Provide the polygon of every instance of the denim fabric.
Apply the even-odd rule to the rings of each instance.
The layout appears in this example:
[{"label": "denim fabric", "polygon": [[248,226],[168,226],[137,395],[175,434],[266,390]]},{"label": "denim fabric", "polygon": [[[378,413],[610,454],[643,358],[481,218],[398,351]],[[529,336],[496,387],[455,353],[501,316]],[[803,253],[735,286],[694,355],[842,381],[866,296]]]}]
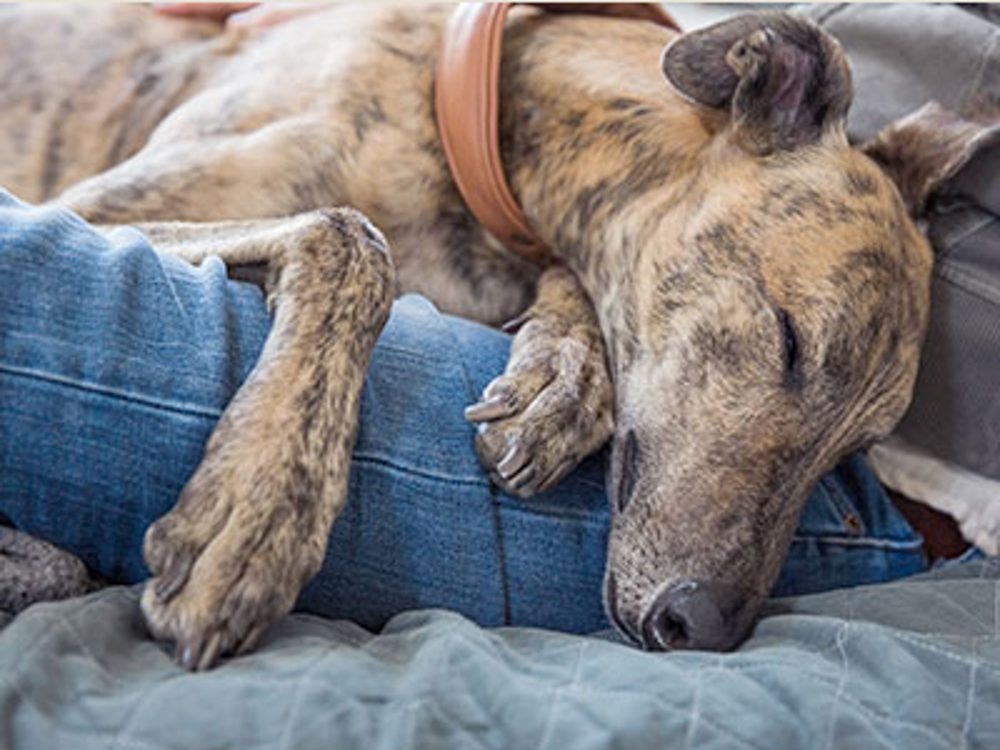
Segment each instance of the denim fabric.
[{"label": "denim fabric", "polygon": [[[213,259],[196,268],[156,253],[139,232],[125,227],[102,237],[69,212],[25,206],[0,190],[0,512],[16,526],[70,550],[112,582],[135,582],[148,576],[140,551],[146,526],[168,510],[198,464],[203,446],[229,398],[254,364],[270,325],[259,289],[227,280],[223,264]],[[421,606],[454,609],[484,625],[515,624],[582,632],[607,628],[600,593],[609,518],[604,491],[604,453],[592,457],[552,491],[528,500],[516,500],[492,486],[473,449],[474,431],[462,411],[504,366],[510,339],[493,329],[443,315],[421,297],[399,299],[377,347],[364,388],[359,436],[353,460],[347,509],[334,528],[323,570],[301,595],[299,609],[377,627],[399,611]],[[924,569],[922,544],[888,502],[861,456],[853,456],[822,480],[810,500],[775,593],[791,594],[898,578]]]}]

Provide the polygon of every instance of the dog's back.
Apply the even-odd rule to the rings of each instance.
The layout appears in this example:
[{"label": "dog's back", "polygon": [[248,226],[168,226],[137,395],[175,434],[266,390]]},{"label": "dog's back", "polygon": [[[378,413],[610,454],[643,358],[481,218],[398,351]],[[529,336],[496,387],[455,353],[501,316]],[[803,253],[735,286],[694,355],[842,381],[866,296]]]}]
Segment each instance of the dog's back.
[{"label": "dog's back", "polygon": [[[217,32],[209,23],[171,23],[138,6],[43,4],[0,6],[0,184],[28,202],[49,199],[79,181],[109,168],[138,152],[159,122],[197,89],[208,71],[201,63],[215,43]],[[152,50],[157,48],[178,50],[176,55],[162,55]]]},{"label": "dog's back", "polygon": [[[330,205],[353,205],[367,214],[391,238],[401,289],[428,295],[444,310],[497,324],[512,318],[528,304],[536,268],[501,251],[466,210],[446,166],[433,111],[433,74],[448,6],[339,6],[257,34],[225,32],[212,25],[164,19],[144,8],[58,6],[6,8],[0,46],[18,53],[0,57],[0,74],[7,83],[0,92],[0,183],[29,202],[63,196],[65,203],[97,223],[178,220],[204,221],[286,215]],[[614,108],[627,95],[667,95],[655,64],[666,38],[662,29],[627,21],[537,17],[526,11],[511,21],[503,79],[505,88],[525,93],[505,97],[505,155],[518,191],[522,168],[549,159],[547,153],[526,154],[522,146],[543,105],[548,124],[562,122],[568,136],[608,138],[600,119],[631,116]],[[133,157],[148,144],[121,200],[110,201],[106,184],[91,192],[70,188]],[[559,130],[540,134],[545,149],[563,141],[570,159],[584,154]],[[172,194],[163,163],[187,174],[182,201]],[[587,122],[578,121],[581,100],[601,114]],[[154,182],[142,204],[134,198],[136,182]],[[239,157],[220,156],[238,140]],[[89,196],[99,194],[104,203],[98,211]],[[172,149],[195,166],[183,167]]]}]

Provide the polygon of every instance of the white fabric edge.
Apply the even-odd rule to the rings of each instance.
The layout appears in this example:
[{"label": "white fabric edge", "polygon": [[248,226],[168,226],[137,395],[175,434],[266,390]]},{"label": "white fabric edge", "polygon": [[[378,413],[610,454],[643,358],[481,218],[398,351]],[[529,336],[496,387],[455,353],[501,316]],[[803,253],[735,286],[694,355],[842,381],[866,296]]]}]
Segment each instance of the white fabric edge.
[{"label": "white fabric edge", "polygon": [[871,447],[868,453],[870,464],[882,483],[910,499],[924,503],[955,518],[964,537],[992,557],[1000,553],[1000,482],[982,476],[956,465],[941,460],[896,436],[892,436],[886,440]]}]

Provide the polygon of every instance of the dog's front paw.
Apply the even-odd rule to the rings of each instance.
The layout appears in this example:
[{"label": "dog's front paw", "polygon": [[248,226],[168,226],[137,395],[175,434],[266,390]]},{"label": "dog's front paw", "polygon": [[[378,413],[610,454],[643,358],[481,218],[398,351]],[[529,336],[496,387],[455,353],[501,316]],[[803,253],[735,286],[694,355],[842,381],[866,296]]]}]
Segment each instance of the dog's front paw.
[{"label": "dog's front paw", "polygon": [[140,603],[148,625],[155,638],[175,643],[175,660],[184,668],[197,671],[213,667],[222,655],[243,653],[253,648],[269,626],[291,610],[302,586],[319,568],[325,549],[325,537],[319,533],[310,500],[294,492],[279,470],[244,464],[244,472],[207,459],[186,488],[175,508],[148,529],[144,544],[145,559],[155,577],[147,583]]},{"label": "dog's front paw", "polygon": [[531,320],[526,324],[537,328],[529,334],[529,346],[513,357],[507,372],[490,383],[484,391],[480,402],[465,409],[467,419],[478,424],[477,447],[480,458],[497,484],[516,497],[527,497],[551,488],[610,437],[613,428],[612,409],[613,392],[599,341],[572,329],[545,331],[545,320]]}]

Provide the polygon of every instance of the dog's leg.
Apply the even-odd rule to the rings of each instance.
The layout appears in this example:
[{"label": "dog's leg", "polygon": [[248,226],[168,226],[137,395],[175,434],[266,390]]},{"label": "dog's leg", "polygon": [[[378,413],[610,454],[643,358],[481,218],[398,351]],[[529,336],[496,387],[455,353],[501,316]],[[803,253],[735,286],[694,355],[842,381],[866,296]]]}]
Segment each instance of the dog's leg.
[{"label": "dog's leg", "polygon": [[611,437],[613,426],[613,393],[601,332],[590,301],[571,272],[560,267],[548,270],[540,277],[536,301],[520,320],[505,373],[490,383],[484,391],[481,401],[466,410],[467,419],[479,424],[477,447],[482,461],[490,470],[495,482],[516,496],[526,497],[550,488]]},{"label": "dog's leg", "polygon": [[[252,137],[240,132],[198,138],[177,127],[176,142],[156,135],[141,151],[117,166],[72,186],[52,202],[71,209],[93,224],[114,225],[174,221],[213,222],[221,217],[238,220],[287,216],[325,205],[335,205],[343,200],[330,189],[316,193],[309,187],[322,169],[309,161],[308,146],[317,142],[314,130],[291,123],[277,121]],[[212,115],[187,105],[174,113],[196,132]],[[337,123],[332,123],[327,134],[334,143],[340,135]]]},{"label": "dog's leg", "polygon": [[[308,212],[289,217],[207,222],[139,222],[130,225],[142,232],[159,253],[171,255],[196,265],[211,256],[217,256],[225,263],[232,266],[266,264],[280,260],[289,236],[294,235],[298,227],[304,227],[316,221],[316,212]],[[100,225],[102,231],[113,230],[116,226]]]},{"label": "dog's leg", "polygon": [[[282,249],[290,234],[294,234],[296,225],[304,226],[315,220],[315,214],[311,212],[291,217],[210,222],[145,222],[131,225],[142,232],[159,253],[174,256],[197,266],[208,257],[217,257],[226,264],[228,277],[238,280],[253,282],[269,292],[273,289],[282,256]],[[112,231],[116,226],[100,225],[101,231]],[[273,301],[269,296],[269,306]]]},{"label": "dog's leg", "polygon": [[[251,649],[269,625],[291,610],[302,586],[317,572],[324,556],[330,527],[344,503],[350,456],[356,433],[361,385],[371,351],[389,313],[394,288],[392,268],[384,241],[357,211],[321,211],[287,220],[284,234],[277,226],[268,229],[265,253],[279,268],[273,292],[275,315],[273,327],[257,366],[228,407],[209,442],[203,463],[185,488],[175,508],[148,530],[143,551],[154,576],[143,593],[142,608],[154,635],[175,642],[178,661],[191,670],[211,667],[222,654]],[[233,244],[247,243],[247,237],[236,237]]]}]

